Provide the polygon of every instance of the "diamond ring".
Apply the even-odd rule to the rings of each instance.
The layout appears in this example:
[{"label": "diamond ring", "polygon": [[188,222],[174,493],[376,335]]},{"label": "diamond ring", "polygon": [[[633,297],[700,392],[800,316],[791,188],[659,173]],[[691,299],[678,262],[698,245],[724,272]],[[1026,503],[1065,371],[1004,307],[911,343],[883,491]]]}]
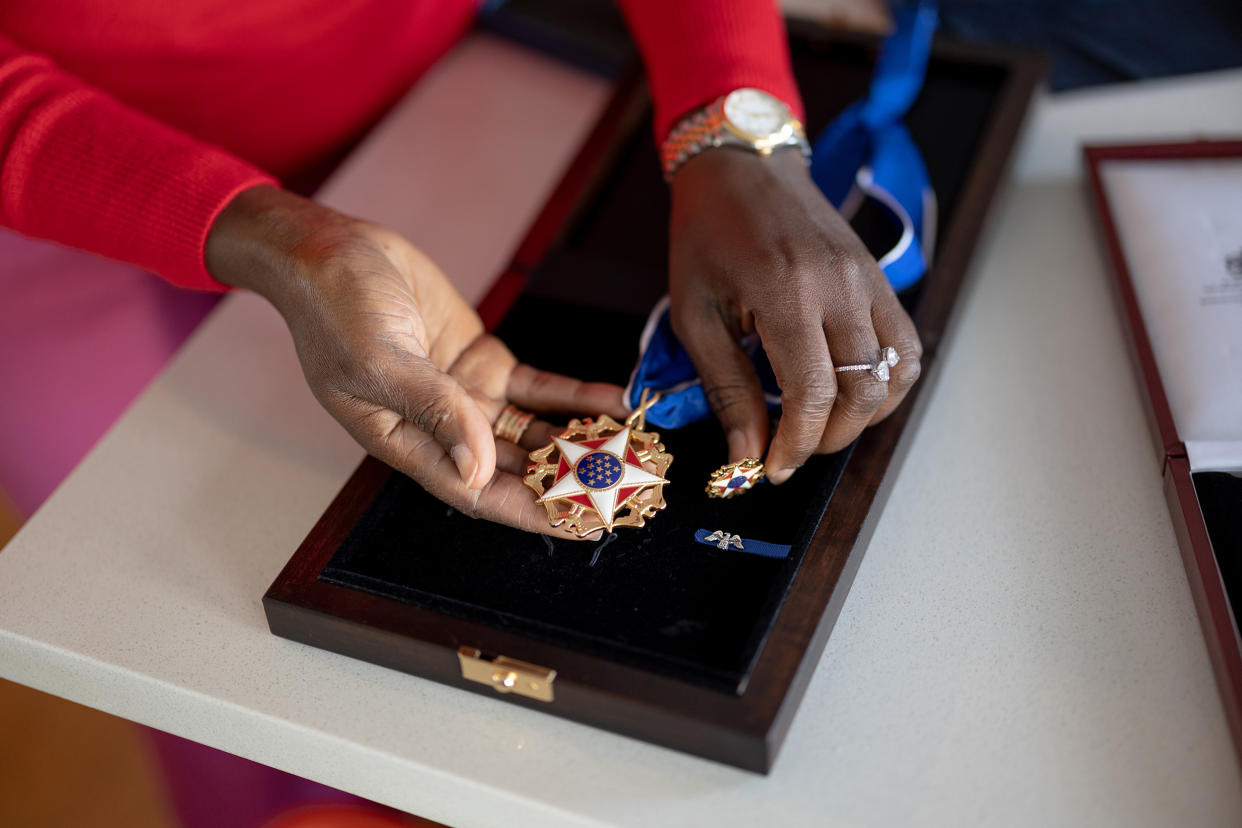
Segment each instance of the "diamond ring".
[{"label": "diamond ring", "polygon": [[899,361],[899,356],[894,348],[890,347],[881,348],[879,359],[874,363],[858,364],[835,367],[837,373],[868,370],[877,380],[887,383],[890,378],[890,368],[897,365]]}]

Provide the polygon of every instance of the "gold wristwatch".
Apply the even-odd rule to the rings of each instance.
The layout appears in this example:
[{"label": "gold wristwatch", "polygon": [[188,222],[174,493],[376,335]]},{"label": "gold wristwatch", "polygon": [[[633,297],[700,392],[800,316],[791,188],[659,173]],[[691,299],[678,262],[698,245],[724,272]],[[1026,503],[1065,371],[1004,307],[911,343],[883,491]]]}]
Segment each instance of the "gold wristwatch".
[{"label": "gold wristwatch", "polygon": [[766,156],[783,147],[797,147],[809,160],[810,150],[803,127],[785,103],[767,92],[752,88],[741,88],[728,93],[685,117],[672,129],[661,148],[661,157],[665,180],[670,181],[673,175],[686,161],[708,148],[732,146]]}]

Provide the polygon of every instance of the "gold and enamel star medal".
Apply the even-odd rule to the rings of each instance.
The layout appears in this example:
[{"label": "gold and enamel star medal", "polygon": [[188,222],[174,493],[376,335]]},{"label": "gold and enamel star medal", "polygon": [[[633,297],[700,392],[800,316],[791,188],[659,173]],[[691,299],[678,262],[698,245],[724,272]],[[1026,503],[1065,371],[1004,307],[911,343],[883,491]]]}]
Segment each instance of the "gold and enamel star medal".
[{"label": "gold and enamel star medal", "polygon": [[640,527],[666,505],[663,488],[667,483],[665,475],[673,459],[660,442],[658,434],[643,431],[644,413],[652,401],[645,401],[622,425],[604,414],[595,420],[572,420],[564,432],[552,439],[554,443],[529,453],[531,463],[523,480],[545,506],[552,526],[563,525],[581,538],[600,529],[610,531],[619,526]]},{"label": "gold and enamel star medal", "polygon": [[766,477],[764,465],[758,458],[744,458],[742,460],[724,465],[712,474],[706,487],[708,497],[728,499],[743,494]]}]

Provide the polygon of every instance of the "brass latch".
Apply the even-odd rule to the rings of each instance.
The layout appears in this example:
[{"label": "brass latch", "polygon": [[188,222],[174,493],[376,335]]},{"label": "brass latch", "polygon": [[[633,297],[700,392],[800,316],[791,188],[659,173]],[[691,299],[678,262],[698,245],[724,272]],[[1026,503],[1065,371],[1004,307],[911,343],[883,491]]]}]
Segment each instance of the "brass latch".
[{"label": "brass latch", "polygon": [[483,657],[481,651],[476,648],[461,646],[458,653],[463,678],[491,686],[497,691],[503,693],[514,693],[546,702],[553,701],[553,684],[557,674],[554,670],[502,656],[490,660]]}]

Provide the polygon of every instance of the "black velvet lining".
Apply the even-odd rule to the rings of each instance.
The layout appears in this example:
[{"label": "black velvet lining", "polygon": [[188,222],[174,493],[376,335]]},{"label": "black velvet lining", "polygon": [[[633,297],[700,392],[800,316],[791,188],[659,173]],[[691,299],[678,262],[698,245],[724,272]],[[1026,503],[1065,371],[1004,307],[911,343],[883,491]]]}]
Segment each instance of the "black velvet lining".
[{"label": "black velvet lining", "polygon": [[1208,532],[1210,541],[1232,610],[1234,618],[1238,620],[1242,605],[1242,477],[1222,472],[1202,472],[1191,475]]},{"label": "black velvet lining", "polygon": [[[461,516],[400,475],[394,475],[320,575],[323,579],[728,692],[740,693],[851,452],[813,459],[784,487],[765,485],[734,501],[710,500],[702,491],[708,476],[728,456],[720,428],[713,420],[660,435],[675,459],[669,471],[668,508],[640,530],[621,529],[600,543],[556,542]],[[567,374],[625,384],[636,355],[636,344],[648,309],[666,290],[668,195],[659,174],[648,121],[636,129],[607,182],[539,268],[497,332],[521,359]],[[942,228],[947,226],[982,130],[1005,75],[1000,69],[934,61],[924,91],[907,119],[940,197]],[[808,131],[814,136],[835,113],[865,91],[873,55],[863,47],[830,45],[813,38],[793,38],[794,65],[806,100]],[[787,560],[772,560],[695,543],[698,528],[793,546]],[[876,251],[891,243],[891,227],[864,214],[855,226]],[[545,332],[552,326],[592,349],[553,348]],[[909,305],[917,301],[917,290],[902,298]]]},{"label": "black velvet lining", "polygon": [[[599,543],[552,540],[469,519],[437,502],[406,477],[394,475],[322,574],[322,578],[497,627],[732,691],[742,682],[836,483],[848,452],[818,459],[783,488],[767,486],[731,502],[710,500],[702,490],[708,474],[720,464],[726,448],[715,424],[703,424],[660,434],[675,458],[669,473],[668,508],[640,530],[620,529]],[[774,560],[695,543],[694,532],[703,527],[794,547],[788,560]]]}]

